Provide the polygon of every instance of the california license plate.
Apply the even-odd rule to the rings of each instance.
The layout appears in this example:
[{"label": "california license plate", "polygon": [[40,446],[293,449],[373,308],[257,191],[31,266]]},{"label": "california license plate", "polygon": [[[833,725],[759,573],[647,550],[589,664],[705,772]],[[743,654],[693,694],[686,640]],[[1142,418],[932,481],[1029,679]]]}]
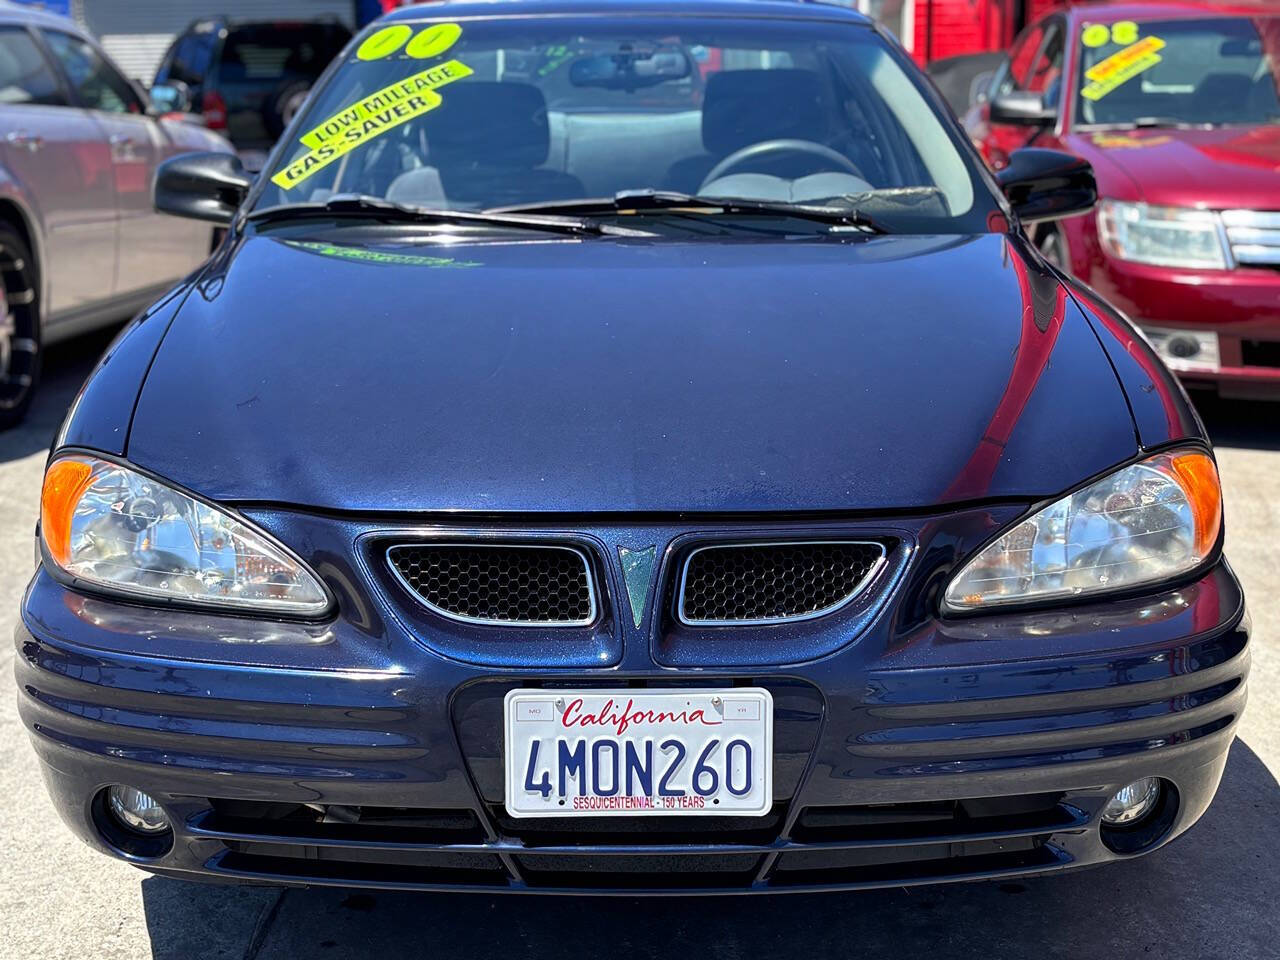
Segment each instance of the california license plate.
[{"label": "california license plate", "polygon": [[511,817],[634,816],[679,815],[762,816],[772,807],[773,714],[771,693],[761,688],[731,688],[720,690],[640,690],[576,691],[525,689],[511,691],[505,698],[505,807]]}]

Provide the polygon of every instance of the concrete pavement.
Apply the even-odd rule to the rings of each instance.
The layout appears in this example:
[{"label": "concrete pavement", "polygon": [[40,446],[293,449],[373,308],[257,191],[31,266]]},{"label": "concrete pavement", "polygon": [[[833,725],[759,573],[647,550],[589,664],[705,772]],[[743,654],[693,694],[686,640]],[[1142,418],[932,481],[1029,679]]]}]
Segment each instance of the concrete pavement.
[{"label": "concrete pavement", "polygon": [[1280,596],[1280,405],[1208,402],[1203,411],[1217,442],[1227,498],[1228,555],[1245,584],[1255,627],[1251,699],[1217,800],[1200,824],[1176,843],[1145,859],[1043,880],[861,894],[654,901],[396,895],[222,887],[152,877],[92,852],[70,836],[51,809],[15,708],[10,638],[19,599],[33,566],[32,536],[44,457],[54,429],[107,338],[99,336],[58,349],[49,358],[46,384],[27,425],[0,436],[0,790],[0,957],[199,960],[206,958],[503,958],[544,957],[568,960],[685,956],[717,960],[786,955],[808,958],[1072,958],[1224,958],[1258,960],[1280,958],[1280,857]]}]

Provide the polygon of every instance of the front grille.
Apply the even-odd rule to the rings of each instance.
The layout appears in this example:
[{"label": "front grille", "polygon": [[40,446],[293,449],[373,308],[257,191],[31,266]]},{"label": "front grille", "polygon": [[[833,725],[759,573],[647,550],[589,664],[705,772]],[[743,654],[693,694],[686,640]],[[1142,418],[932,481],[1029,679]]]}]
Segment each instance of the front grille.
[{"label": "front grille", "polygon": [[840,542],[818,541],[717,545],[694,549],[685,560],[676,609],[681,622],[691,625],[728,624],[762,624],[811,618],[830,613],[856,598],[885,559],[884,544],[860,541]]},{"label": "front grille", "polygon": [[1280,368],[1280,341],[1266,341],[1245,339],[1241,341],[1242,364],[1246,366],[1254,366]]},{"label": "front grille", "polygon": [[1235,263],[1248,266],[1280,267],[1280,212],[1241,210],[1226,210],[1221,214]]},{"label": "front grille", "polygon": [[597,606],[590,564],[585,552],[573,547],[554,545],[466,543],[427,543],[393,546],[387,552],[388,561],[399,580],[429,608],[451,619],[478,624],[536,626],[584,626],[595,622]]},{"label": "front grille", "polygon": [[575,891],[628,890],[651,892],[690,890],[845,889],[879,887],[930,879],[1010,875],[1066,865],[1072,857],[1053,842],[1060,835],[1087,831],[1092,817],[1058,793],[968,800],[802,809],[789,835],[781,834],[787,807],[781,803],[763,820],[729,823],[727,818],[514,821],[490,807],[496,834],[490,836],[477,812],[464,809],[383,808],[218,800],[183,822],[184,832],[199,840],[222,845],[204,864],[212,872],[240,879],[416,889],[496,888]]}]

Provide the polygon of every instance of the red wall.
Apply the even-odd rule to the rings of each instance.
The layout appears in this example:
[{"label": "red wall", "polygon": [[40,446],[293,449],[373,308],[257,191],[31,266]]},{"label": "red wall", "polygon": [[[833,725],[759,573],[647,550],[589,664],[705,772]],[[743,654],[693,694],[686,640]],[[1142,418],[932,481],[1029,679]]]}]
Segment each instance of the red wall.
[{"label": "red wall", "polygon": [[[1009,46],[1015,35],[1019,19],[1017,15],[1019,10],[1025,11],[1020,23],[1029,24],[1044,14],[1063,5],[1063,0],[915,0],[914,13],[915,32],[912,52],[915,59],[922,64],[955,55],[1003,49]],[[928,41],[930,5],[932,8],[932,43]]]}]

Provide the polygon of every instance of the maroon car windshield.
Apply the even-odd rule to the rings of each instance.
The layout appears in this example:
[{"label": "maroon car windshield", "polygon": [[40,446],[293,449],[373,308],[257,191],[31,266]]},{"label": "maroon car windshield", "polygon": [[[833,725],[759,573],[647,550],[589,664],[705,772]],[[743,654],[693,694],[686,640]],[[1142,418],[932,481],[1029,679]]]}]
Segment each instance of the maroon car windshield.
[{"label": "maroon car windshield", "polygon": [[1277,91],[1276,63],[1280,61],[1280,17],[1218,17],[1159,21],[1125,21],[1083,24],[1077,39],[1081,50],[1076,96],[1077,125],[1204,126],[1275,123],[1280,120],[1280,96]]}]

